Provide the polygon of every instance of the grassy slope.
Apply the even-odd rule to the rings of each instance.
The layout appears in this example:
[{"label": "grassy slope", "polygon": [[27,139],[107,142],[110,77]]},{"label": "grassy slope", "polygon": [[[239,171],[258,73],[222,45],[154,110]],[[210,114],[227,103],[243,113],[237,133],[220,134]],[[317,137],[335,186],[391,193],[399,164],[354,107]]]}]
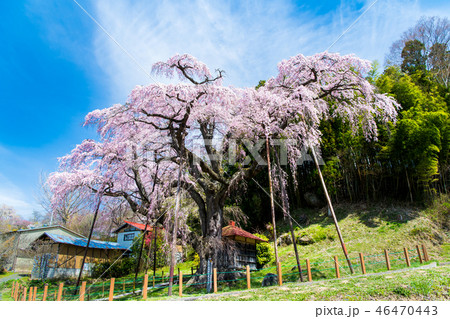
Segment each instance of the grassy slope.
[{"label": "grassy slope", "polygon": [[[387,206],[348,205],[336,205],[335,209],[343,236],[350,256],[356,258],[359,252],[370,254],[382,253],[384,248],[393,251],[400,251],[405,247],[412,249],[418,244],[426,244],[431,259],[444,261],[450,259],[449,233],[442,226],[444,217],[448,219],[449,210],[446,198],[441,201],[436,202],[427,209],[391,205]],[[302,214],[307,216],[310,221],[310,225],[302,227],[298,225],[295,232],[297,236],[302,233],[317,235],[315,237],[330,237],[322,240],[316,240],[314,244],[308,245],[298,245],[299,254],[302,261],[306,258],[314,260],[329,260],[335,255],[343,258],[341,247],[331,218],[327,216],[325,209],[318,212],[310,210],[293,212],[294,219],[298,220],[298,216]],[[280,262],[291,264],[295,263],[293,245],[279,247]],[[288,231],[288,226],[283,223],[279,225],[282,233]]]},{"label": "grassy slope", "polygon": [[234,295],[226,295],[204,299],[209,300],[257,300],[261,301],[270,300],[289,300],[293,301],[306,300],[450,300],[450,292],[449,288],[450,284],[450,266],[446,265],[431,269],[405,271],[400,273],[379,274],[370,276],[361,276],[347,279],[320,281],[314,282],[310,285],[290,283],[286,284],[281,287],[275,287],[255,289],[241,292]]}]

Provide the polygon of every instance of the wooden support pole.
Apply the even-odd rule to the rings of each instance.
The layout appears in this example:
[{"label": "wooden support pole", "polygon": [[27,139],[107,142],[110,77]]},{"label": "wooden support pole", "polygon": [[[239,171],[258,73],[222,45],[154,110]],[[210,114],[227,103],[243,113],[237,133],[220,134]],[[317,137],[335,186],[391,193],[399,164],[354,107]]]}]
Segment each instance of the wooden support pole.
[{"label": "wooden support pole", "polygon": [[115,278],[111,278],[110,285],[109,296],[108,301],[113,301],[114,294]]},{"label": "wooden support pole", "polygon": [[153,289],[155,286],[155,276],[151,276],[153,277]]},{"label": "wooden support pole", "polygon": [[365,266],[364,257],[362,253],[359,253],[360,260],[362,272],[362,274],[366,274],[366,270]]},{"label": "wooden support pole", "polygon": [[338,257],[336,256],[334,256],[334,260],[336,273],[336,277],[339,278],[340,278],[340,273],[339,268]]},{"label": "wooden support pole", "polygon": [[423,244],[422,243],[422,247],[424,258],[424,260],[427,262],[430,260],[428,254],[426,246]]},{"label": "wooden support pole", "polygon": [[306,259],[307,272],[308,280],[309,281],[311,282],[312,280],[312,276],[310,263],[309,259]]},{"label": "wooden support pole", "polygon": [[147,273],[144,277],[144,280],[142,292],[143,299],[145,300],[147,299],[148,285],[148,275]]},{"label": "wooden support pole", "polygon": [[30,286],[29,293],[28,301],[32,301],[33,293],[33,287],[31,287]]},{"label": "wooden support pole", "polygon": [[58,294],[57,297],[57,301],[61,301],[63,288],[64,284],[63,282],[59,284]]},{"label": "wooden support pole", "polygon": [[22,301],[26,301],[27,292],[27,288],[25,287],[24,286],[23,291]]},{"label": "wooden support pole", "polygon": [[277,264],[278,280],[279,287],[280,286],[282,286],[282,273],[281,264],[279,261]]},{"label": "wooden support pole", "polygon": [[270,151],[269,135],[266,135],[266,156],[268,172],[269,186],[270,199],[271,207],[271,211],[273,234],[274,245],[275,261],[277,265],[279,261],[277,245],[276,223],[275,215],[274,200],[272,181],[271,172]]},{"label": "wooden support pole", "polygon": [[410,261],[408,252],[407,248],[403,247],[405,248],[403,248],[406,261],[407,266],[410,267]]},{"label": "wooden support pole", "polygon": [[80,293],[79,297],[79,301],[84,301],[85,299],[86,285],[86,281],[83,281],[81,285]]},{"label": "wooden support pole", "polygon": [[214,293],[217,293],[217,268],[213,268],[213,285]]},{"label": "wooden support pole", "polygon": [[179,296],[182,297],[183,287],[183,275],[181,271],[179,271]]},{"label": "wooden support pole", "polygon": [[248,264],[246,267],[246,273],[247,285],[247,289],[251,289],[251,283],[250,272],[250,268]]},{"label": "wooden support pole", "polygon": [[389,257],[389,253],[387,249],[384,249],[384,253],[386,262],[387,270],[391,270],[390,260]]},{"label": "wooden support pole", "polygon": [[122,288],[124,294],[125,292],[125,280],[123,280],[122,287],[123,285],[123,290]]},{"label": "wooden support pole", "polygon": [[343,252],[348,264],[351,273],[353,274],[354,272],[348,253],[347,249],[340,230],[338,223],[331,200],[328,193],[327,188],[322,175],[315,151],[313,146],[310,146],[316,168],[319,174],[319,176],[322,186],[328,205],[328,207],[332,215],[335,226],[341,245]]},{"label": "wooden support pole", "polygon": [[58,300],[57,299],[57,290],[55,290],[54,295],[54,301]]},{"label": "wooden support pole", "polygon": [[33,301],[36,301],[37,290],[37,286],[34,287],[33,297]]},{"label": "wooden support pole", "polygon": [[48,284],[45,284],[44,288],[43,297],[42,301],[46,301],[47,297],[48,289]]}]

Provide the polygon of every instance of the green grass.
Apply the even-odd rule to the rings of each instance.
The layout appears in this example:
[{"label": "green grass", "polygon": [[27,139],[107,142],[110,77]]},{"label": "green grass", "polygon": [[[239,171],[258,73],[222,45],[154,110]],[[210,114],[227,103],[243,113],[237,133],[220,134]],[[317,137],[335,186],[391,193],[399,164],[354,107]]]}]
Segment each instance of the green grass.
[{"label": "green grass", "polygon": [[220,296],[204,299],[207,300],[219,300],[223,301],[254,300],[262,301],[269,300],[279,301],[290,300],[296,301],[305,300],[344,300],[348,301],[353,300],[450,300],[450,266],[442,266],[431,269],[412,270],[399,273],[393,273],[368,276],[363,276],[338,280],[318,281],[308,285],[291,283],[286,284],[281,287],[277,287],[262,288],[244,291],[231,295]]},{"label": "green grass", "polygon": [[13,274],[15,273],[9,272],[5,271],[7,272],[0,273],[0,279],[8,276]]}]

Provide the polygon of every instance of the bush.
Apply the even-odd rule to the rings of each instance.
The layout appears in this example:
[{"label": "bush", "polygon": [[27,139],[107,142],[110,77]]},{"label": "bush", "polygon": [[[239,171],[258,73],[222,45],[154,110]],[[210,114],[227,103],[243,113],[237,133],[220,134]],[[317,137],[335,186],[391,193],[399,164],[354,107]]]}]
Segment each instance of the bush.
[{"label": "bush", "polygon": [[[274,259],[274,255],[272,246],[267,242],[264,242],[256,244],[257,267],[260,268],[269,263]],[[268,240],[269,239],[265,236],[261,234],[253,234],[256,236],[264,240]]]},{"label": "bush", "polygon": [[307,236],[312,239],[313,243],[319,242],[325,240],[325,239],[334,240],[335,236],[335,233],[330,228],[326,228],[319,225],[315,225],[310,227],[305,230],[302,230],[299,235],[299,239],[305,236]]},{"label": "bush", "polygon": [[124,258],[119,261],[111,265],[111,262],[106,262],[95,264],[92,271],[92,277],[95,278],[102,276],[102,278],[117,278],[126,276],[134,272],[135,268],[135,263],[134,259],[130,258]]}]

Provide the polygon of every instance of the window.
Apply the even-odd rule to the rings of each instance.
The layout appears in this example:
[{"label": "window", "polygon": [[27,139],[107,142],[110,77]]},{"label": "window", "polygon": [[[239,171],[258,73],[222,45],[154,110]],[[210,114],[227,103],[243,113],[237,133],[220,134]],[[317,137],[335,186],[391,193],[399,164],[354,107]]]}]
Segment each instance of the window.
[{"label": "window", "polygon": [[125,234],[124,237],[124,241],[132,241],[134,238],[135,234],[133,233],[129,234]]}]

